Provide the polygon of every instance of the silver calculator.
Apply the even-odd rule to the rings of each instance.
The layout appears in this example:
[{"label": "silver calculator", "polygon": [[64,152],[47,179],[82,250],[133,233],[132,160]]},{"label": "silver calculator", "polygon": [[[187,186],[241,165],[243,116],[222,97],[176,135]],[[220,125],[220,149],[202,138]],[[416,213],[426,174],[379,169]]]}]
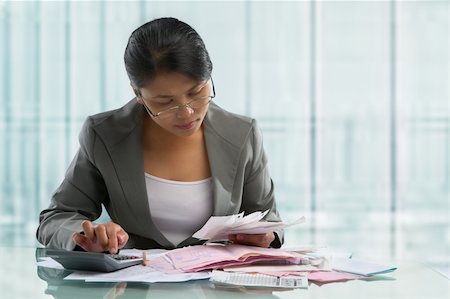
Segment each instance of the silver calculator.
[{"label": "silver calculator", "polygon": [[46,250],[47,255],[61,264],[67,269],[72,270],[81,270],[101,272],[110,272],[136,265],[141,264],[143,260],[142,257],[117,254],[95,253],[90,252],[74,251],[51,249]]}]

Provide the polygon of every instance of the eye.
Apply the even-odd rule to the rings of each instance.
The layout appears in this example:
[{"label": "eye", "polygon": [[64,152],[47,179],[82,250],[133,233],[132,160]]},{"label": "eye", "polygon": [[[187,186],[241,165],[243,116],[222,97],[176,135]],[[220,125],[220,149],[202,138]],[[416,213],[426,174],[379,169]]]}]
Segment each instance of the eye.
[{"label": "eye", "polygon": [[204,88],[202,88],[196,91],[192,91],[194,92],[189,93],[189,96],[193,97],[191,96],[196,96],[201,94]]},{"label": "eye", "polygon": [[195,98],[198,97],[199,93],[190,93],[188,96],[191,98]]},{"label": "eye", "polygon": [[158,105],[162,106],[169,105],[173,102],[173,99],[159,99],[155,101],[155,104]]}]

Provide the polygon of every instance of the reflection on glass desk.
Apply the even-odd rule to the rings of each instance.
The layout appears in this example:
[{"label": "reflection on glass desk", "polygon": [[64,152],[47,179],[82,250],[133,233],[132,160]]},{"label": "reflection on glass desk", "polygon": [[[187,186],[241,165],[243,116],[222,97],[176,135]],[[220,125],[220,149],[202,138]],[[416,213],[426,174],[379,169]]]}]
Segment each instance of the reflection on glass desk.
[{"label": "reflection on glass desk", "polygon": [[188,298],[256,298],[260,299],[271,298],[359,298],[449,298],[450,280],[433,270],[421,264],[412,262],[399,262],[397,271],[389,275],[376,277],[363,281],[351,281],[343,283],[333,283],[321,285],[310,284],[309,289],[286,290],[235,288],[218,287],[206,280],[177,283],[91,283],[62,280],[70,272],[66,270],[60,270],[40,267],[36,266],[36,259],[42,255],[43,250],[32,248],[0,248],[0,253],[2,257],[2,265],[0,285],[0,298],[16,299],[63,298],[83,299],[98,298],[102,299],[125,298],[177,298],[181,299]]}]

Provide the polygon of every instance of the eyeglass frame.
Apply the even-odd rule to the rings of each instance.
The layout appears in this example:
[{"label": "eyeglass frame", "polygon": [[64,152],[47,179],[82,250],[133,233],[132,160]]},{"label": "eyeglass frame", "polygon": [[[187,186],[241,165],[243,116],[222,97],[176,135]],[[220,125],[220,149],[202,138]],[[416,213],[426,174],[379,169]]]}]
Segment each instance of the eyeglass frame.
[{"label": "eyeglass frame", "polygon": [[[175,114],[181,109],[185,108],[189,108],[195,111],[195,109],[199,109],[201,107],[197,108],[194,108],[189,105],[200,99],[194,100],[192,100],[185,104],[179,105],[174,106],[158,112],[156,114],[151,111],[142,95],[141,94],[137,95],[137,96],[141,98],[144,107],[148,114],[155,118],[160,116],[163,113],[171,111],[171,110],[176,111]],[[205,96],[205,98],[209,98],[208,102],[203,105],[202,107],[203,107],[209,104],[216,96],[215,88],[214,83],[212,77],[208,80],[211,80],[212,86],[212,95],[208,96]],[[205,85],[206,86],[207,82]]]}]

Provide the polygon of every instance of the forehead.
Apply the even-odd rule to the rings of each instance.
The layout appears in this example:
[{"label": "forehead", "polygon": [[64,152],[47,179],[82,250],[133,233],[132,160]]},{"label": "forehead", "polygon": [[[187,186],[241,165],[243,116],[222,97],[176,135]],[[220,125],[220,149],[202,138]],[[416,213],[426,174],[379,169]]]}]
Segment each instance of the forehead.
[{"label": "forehead", "polygon": [[173,73],[159,73],[148,83],[141,89],[142,96],[148,96],[153,97],[159,95],[173,95],[182,94],[203,83],[193,79],[191,77],[181,74],[171,72]]}]

